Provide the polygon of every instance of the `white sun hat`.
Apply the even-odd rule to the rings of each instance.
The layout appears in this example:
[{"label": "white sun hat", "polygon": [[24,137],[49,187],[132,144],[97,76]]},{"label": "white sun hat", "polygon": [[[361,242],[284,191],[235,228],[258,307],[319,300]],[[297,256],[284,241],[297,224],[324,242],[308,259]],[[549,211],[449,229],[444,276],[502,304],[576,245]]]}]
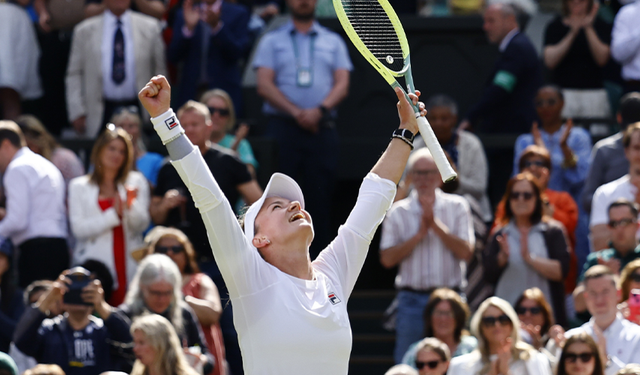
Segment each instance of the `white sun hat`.
[{"label": "white sun hat", "polygon": [[280,197],[292,201],[298,201],[303,209],[305,208],[304,196],[298,184],[290,177],[281,173],[274,173],[271,177],[269,182],[266,187],[263,194],[260,199],[253,203],[246,212],[244,220],[244,232],[247,239],[251,245],[255,234],[254,229],[255,220],[266,199],[272,197]]}]

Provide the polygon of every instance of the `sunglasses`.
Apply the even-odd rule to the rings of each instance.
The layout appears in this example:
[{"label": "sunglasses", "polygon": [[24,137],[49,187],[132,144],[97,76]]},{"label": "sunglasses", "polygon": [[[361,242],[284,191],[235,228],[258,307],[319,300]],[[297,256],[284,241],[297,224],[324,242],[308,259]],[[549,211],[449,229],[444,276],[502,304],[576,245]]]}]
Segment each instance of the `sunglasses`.
[{"label": "sunglasses", "polygon": [[533,193],[529,192],[519,192],[513,191],[512,193],[511,191],[510,198],[512,200],[517,200],[521,197],[526,201],[527,201],[533,198]]},{"label": "sunglasses", "polygon": [[566,353],[565,357],[565,361],[571,363],[575,363],[578,359],[583,363],[587,363],[591,361],[594,357],[594,354],[585,352],[586,353]]},{"label": "sunglasses", "polygon": [[229,116],[230,112],[229,109],[213,107],[208,107],[209,110],[211,115],[213,116],[216,112],[219,113],[220,116],[223,117]]},{"label": "sunglasses", "polygon": [[608,225],[612,228],[623,227],[625,227],[635,222],[635,219],[627,218],[623,219],[617,220],[613,220],[609,221]]},{"label": "sunglasses", "polygon": [[438,366],[441,361],[439,360],[424,362],[416,360],[415,364],[417,369],[420,370],[426,365],[429,369],[434,369]]},{"label": "sunglasses", "polygon": [[516,308],[517,315],[525,315],[527,312],[528,311],[533,315],[537,315],[541,313],[541,311],[542,311],[540,307],[533,307],[529,308],[525,307],[520,307]]},{"label": "sunglasses", "polygon": [[167,254],[170,250],[173,254],[177,254],[180,253],[184,251],[184,247],[182,246],[156,246],[155,249],[155,253],[163,254]]},{"label": "sunglasses", "polygon": [[557,104],[559,100],[555,99],[547,99],[545,100],[536,100],[535,103],[536,107],[542,107],[546,105],[547,106],[553,106]]},{"label": "sunglasses", "polygon": [[540,167],[545,167],[545,163],[541,161],[525,161],[523,164],[524,168],[529,168],[533,166]]},{"label": "sunglasses", "polygon": [[483,317],[481,320],[482,325],[488,328],[493,327],[498,323],[503,326],[509,324],[511,324],[511,321],[509,317],[505,314],[495,317],[491,316]]},{"label": "sunglasses", "polygon": [[631,280],[634,282],[640,283],[640,274],[638,273],[634,273],[630,275]]}]

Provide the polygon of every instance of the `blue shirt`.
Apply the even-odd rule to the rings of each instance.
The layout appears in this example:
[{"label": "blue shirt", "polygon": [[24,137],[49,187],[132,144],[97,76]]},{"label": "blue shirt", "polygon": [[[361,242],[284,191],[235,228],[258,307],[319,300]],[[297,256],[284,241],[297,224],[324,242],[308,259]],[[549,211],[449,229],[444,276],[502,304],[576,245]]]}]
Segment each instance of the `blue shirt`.
[{"label": "blue shirt", "polygon": [[[542,129],[539,130],[543,141],[550,154],[552,167],[550,173],[548,188],[554,190],[569,192],[577,203],[590,166],[590,157],[592,145],[590,135],[585,129],[575,126],[572,129],[567,141],[568,146],[578,158],[577,165],[573,168],[563,168],[564,156],[560,145],[560,141],[566,125],[563,124],[558,131],[552,134],[547,133]],[[515,143],[513,175],[519,173],[519,159],[522,153],[527,146],[534,144],[533,136],[530,133],[519,135]]]},{"label": "blue shirt", "polygon": [[[252,148],[249,142],[245,139],[240,141],[240,142],[236,151],[240,160],[246,164],[251,164],[254,168],[258,168],[258,163],[253,153]],[[228,148],[233,144],[235,140],[235,136],[228,134],[226,134],[222,140],[218,144],[223,147]]]},{"label": "blue shirt", "polygon": [[164,163],[164,157],[159,154],[151,152],[147,152],[141,157],[136,160],[136,166],[137,170],[141,172],[150,183],[154,186],[156,185],[159,172]]},{"label": "blue shirt", "polygon": [[[254,69],[262,67],[273,69],[275,73],[275,84],[286,97],[294,104],[300,108],[305,109],[318,107],[331,90],[334,84],[334,71],[339,69],[352,70],[352,64],[344,41],[339,35],[314,22],[308,33],[304,34],[299,33],[295,30],[292,20],[288,23],[264,36],[258,45],[253,64]],[[307,69],[311,69],[311,85],[307,87],[301,87],[297,85],[298,66]],[[283,114],[265,101],[263,111],[267,114]]]}]

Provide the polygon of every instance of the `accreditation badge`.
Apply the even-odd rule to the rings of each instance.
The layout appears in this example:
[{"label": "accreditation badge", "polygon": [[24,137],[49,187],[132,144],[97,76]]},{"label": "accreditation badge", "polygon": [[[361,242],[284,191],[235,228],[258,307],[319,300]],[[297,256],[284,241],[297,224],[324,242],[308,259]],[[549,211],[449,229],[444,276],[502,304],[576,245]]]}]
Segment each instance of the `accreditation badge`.
[{"label": "accreditation badge", "polygon": [[297,86],[300,87],[310,87],[312,84],[312,73],[311,69],[307,68],[298,68],[297,73]]}]

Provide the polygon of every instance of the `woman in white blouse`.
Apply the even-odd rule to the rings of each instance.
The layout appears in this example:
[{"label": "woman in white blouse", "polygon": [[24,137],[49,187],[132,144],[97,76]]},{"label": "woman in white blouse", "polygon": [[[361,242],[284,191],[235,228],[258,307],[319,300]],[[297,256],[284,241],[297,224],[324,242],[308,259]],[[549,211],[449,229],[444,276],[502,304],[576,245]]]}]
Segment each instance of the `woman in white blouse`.
[{"label": "woman in white blouse", "polygon": [[143,243],[142,233],[149,225],[149,185],[145,177],[139,172],[131,171],[134,160],[132,143],[128,134],[122,128],[116,128],[111,125],[95,142],[91,157],[93,171],[86,175],[73,179],[69,187],[69,217],[72,231],[77,241],[72,261],[78,265],[88,259],[93,259],[103,262],[110,270],[116,285],[109,303],[116,306],[123,302],[129,280],[133,279],[136,269],[136,263],[130,255],[131,251],[141,247]]},{"label": "woman in white blouse", "polygon": [[508,302],[497,297],[490,297],[481,304],[471,321],[471,331],[478,339],[478,349],[468,354],[454,358],[453,357],[447,375],[551,375],[551,370],[549,362],[546,356],[537,351],[531,346],[521,340],[519,329],[520,323],[516,313]]}]

